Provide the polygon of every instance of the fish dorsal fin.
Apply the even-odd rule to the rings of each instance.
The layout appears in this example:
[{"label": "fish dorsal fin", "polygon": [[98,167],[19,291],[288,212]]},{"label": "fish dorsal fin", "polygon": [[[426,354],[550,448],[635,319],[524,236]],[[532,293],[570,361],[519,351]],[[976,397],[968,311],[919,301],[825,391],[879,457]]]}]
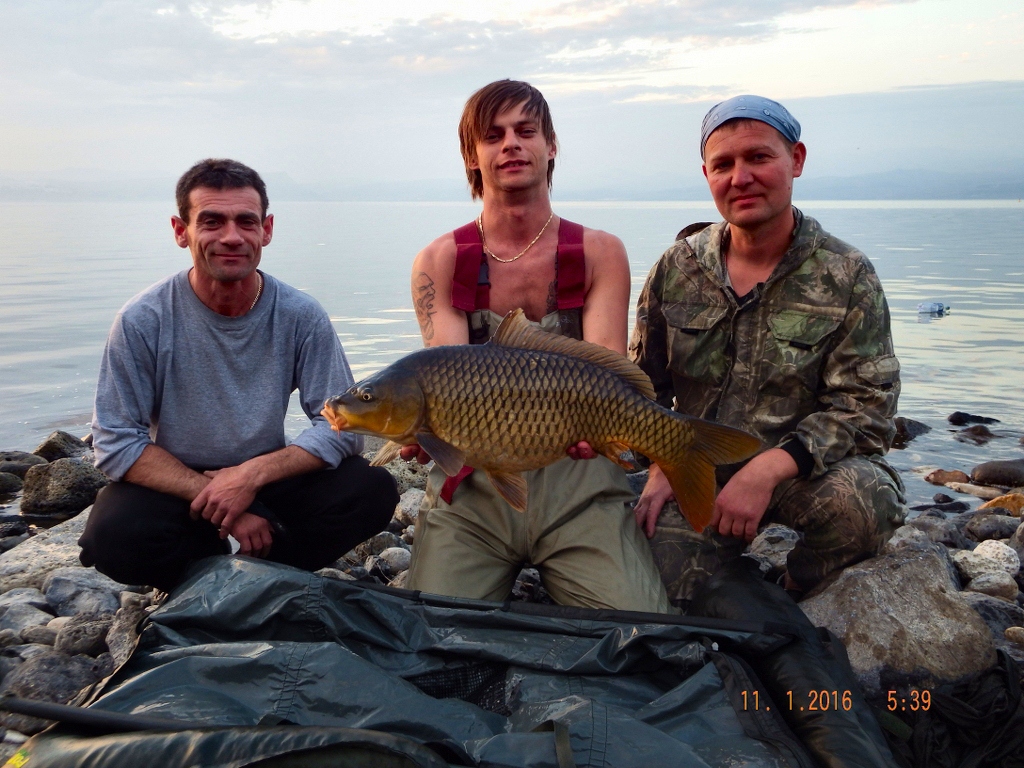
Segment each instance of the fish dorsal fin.
[{"label": "fish dorsal fin", "polygon": [[650,399],[655,399],[654,390],[649,378],[638,366],[616,352],[599,345],[546,332],[531,324],[526,318],[522,308],[517,308],[507,314],[491,338],[491,342],[506,347],[563,354],[588,361],[609,369]]}]

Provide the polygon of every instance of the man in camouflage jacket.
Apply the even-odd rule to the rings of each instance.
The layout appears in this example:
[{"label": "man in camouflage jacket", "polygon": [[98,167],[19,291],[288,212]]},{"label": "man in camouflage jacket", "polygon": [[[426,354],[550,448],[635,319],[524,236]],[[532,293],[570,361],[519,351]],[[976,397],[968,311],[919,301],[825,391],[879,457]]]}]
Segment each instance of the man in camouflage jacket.
[{"label": "man in camouflage jacket", "polygon": [[[705,120],[704,167],[714,199],[726,222],[689,227],[652,269],[639,301],[630,353],[651,378],[660,403],[686,414],[744,429],[762,439],[766,449],[743,465],[719,469],[720,490],[710,528],[727,539],[705,536],[702,540],[661,509],[671,493],[656,465],[636,508],[638,521],[648,533],[672,599],[685,602],[695,586],[694,554],[748,541],[768,522],[779,522],[801,531],[804,538],[788,556],[786,585],[807,591],[834,570],[873,555],[905,516],[901,480],[883,459],[895,432],[893,421],[900,387],[898,360],[894,357],[886,299],[872,265],[861,252],[825,232],[817,222],[791,206],[792,179],[801,173],[806,150],[798,140],[799,126],[780,105],[758,97],[738,97],[715,107]],[[782,125],[761,118],[763,101]]]}]

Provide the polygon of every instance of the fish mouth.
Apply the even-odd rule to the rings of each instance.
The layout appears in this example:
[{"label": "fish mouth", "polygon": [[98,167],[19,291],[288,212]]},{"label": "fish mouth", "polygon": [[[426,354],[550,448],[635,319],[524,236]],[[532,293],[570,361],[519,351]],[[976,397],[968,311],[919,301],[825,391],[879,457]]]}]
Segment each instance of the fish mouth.
[{"label": "fish mouth", "polygon": [[334,410],[329,404],[328,400],[320,413],[328,422],[333,430],[339,433],[348,426],[348,421]]}]

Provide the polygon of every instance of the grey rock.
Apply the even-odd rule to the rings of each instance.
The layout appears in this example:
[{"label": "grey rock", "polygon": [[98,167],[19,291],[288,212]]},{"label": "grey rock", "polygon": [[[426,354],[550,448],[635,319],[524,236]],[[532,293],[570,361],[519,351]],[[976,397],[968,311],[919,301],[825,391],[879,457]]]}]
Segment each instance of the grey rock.
[{"label": "grey rock", "polygon": [[919,436],[931,431],[931,427],[921,422],[908,418],[897,416],[894,420],[896,428],[896,434],[892,443],[892,447],[897,449],[904,448],[908,442]]},{"label": "grey rock", "polygon": [[120,606],[120,594],[126,587],[92,568],[70,566],[55,569],[49,573],[43,583],[42,588],[47,600],[58,615],[71,616],[81,613],[115,613]]},{"label": "grey rock", "polygon": [[786,569],[787,559],[790,552],[800,540],[800,534],[791,528],[777,524],[770,524],[753,539],[748,552],[761,561],[769,565],[768,577],[780,575]]},{"label": "grey rock", "polygon": [[57,630],[48,626],[34,626],[24,629],[21,633],[21,638],[23,642],[28,643],[54,646],[58,632]]},{"label": "grey rock", "polygon": [[526,602],[548,604],[553,604],[554,602],[544,586],[538,571],[534,568],[525,568],[520,571],[512,590],[512,600]]},{"label": "grey rock", "polygon": [[379,533],[357,546],[353,550],[359,559],[364,561],[367,557],[376,556],[386,549],[393,547],[408,549],[409,545],[404,542],[399,536],[387,531]]},{"label": "grey rock", "polygon": [[22,487],[23,483],[21,478],[14,474],[0,471],[0,495],[12,495],[17,493]]},{"label": "grey rock", "polygon": [[415,536],[415,526],[411,525],[403,531],[401,538],[405,542],[410,545],[414,544]]},{"label": "grey rock", "polygon": [[80,549],[77,543],[88,519],[88,509],[77,516],[40,533],[13,549],[0,554],[0,593],[19,587],[33,587],[40,588],[48,573],[59,567],[81,565],[78,557]]},{"label": "grey rock", "polygon": [[[102,663],[84,656],[72,656],[47,648],[46,651],[24,661],[0,684],[0,694],[8,694],[16,697],[63,704],[72,700],[80,690],[102,678]],[[0,724],[25,734],[34,734],[46,727],[50,722],[35,718],[7,713],[0,713]]]},{"label": "grey rock", "polygon": [[972,520],[974,516],[978,514],[978,510],[971,510],[956,514],[955,514],[948,518],[950,522],[952,522],[961,533],[963,533],[968,523]]},{"label": "grey rock", "polygon": [[53,618],[52,614],[23,603],[16,603],[8,607],[0,617],[0,629],[10,629],[19,633],[31,626],[44,626]]},{"label": "grey rock", "polygon": [[22,663],[44,652],[53,651],[51,646],[36,644],[25,644],[20,642],[12,645],[4,645],[0,654],[0,678],[6,679],[10,673]]},{"label": "grey rock", "polygon": [[944,493],[936,493],[933,497],[933,501],[937,504],[944,504],[954,502],[953,498]]},{"label": "grey rock", "polygon": [[961,595],[967,603],[976,611],[989,628],[997,645],[1004,637],[1005,631],[1008,627],[1024,625],[1024,610],[1015,604],[986,594],[975,592],[966,592]]},{"label": "grey rock", "polygon": [[[970,506],[967,502],[950,500],[946,502],[936,502],[909,507],[911,510],[924,512],[929,511],[944,514],[964,512],[970,510]],[[936,494],[936,497],[943,497],[943,494]]]},{"label": "grey rock", "polygon": [[999,514],[994,511],[999,508],[994,508],[991,512],[987,510],[975,515],[966,525],[963,532],[965,536],[979,542],[994,539],[1007,539],[1012,536],[1021,523],[1020,519],[1012,516]]},{"label": "grey rock", "polygon": [[106,636],[114,621],[114,613],[93,613],[74,616],[57,634],[55,645],[57,650],[71,655],[84,654],[90,656],[95,656],[108,651]]},{"label": "grey rock", "polygon": [[950,681],[991,667],[996,658],[990,631],[980,617],[960,595],[939,552],[905,549],[851,566],[845,570],[823,591],[802,601],[800,606],[815,625],[827,627],[843,641],[858,679],[870,696],[879,693],[882,673],[907,675],[924,682]]},{"label": "grey rock", "polygon": [[49,605],[43,593],[38,589],[30,587],[12,589],[1,595],[0,596],[0,616],[9,607],[16,604],[26,604],[38,609],[48,611]]},{"label": "grey rock", "polygon": [[410,488],[402,494],[398,505],[395,511],[394,517],[402,524],[403,528],[414,524],[418,516],[421,504],[425,495],[424,490],[417,488]]},{"label": "grey rock", "polygon": [[971,481],[978,484],[1011,487],[1024,486],[1024,459],[1000,461],[991,461],[980,464],[971,471]]},{"label": "grey rock", "polygon": [[1016,582],[1010,574],[1000,571],[1001,572],[984,573],[971,580],[965,589],[969,591],[988,595],[1010,601],[1015,601],[1019,590]]},{"label": "grey rock", "polygon": [[89,451],[89,446],[81,439],[64,431],[54,431],[32,452],[50,463],[60,459],[80,457]]},{"label": "grey rock", "polygon": [[43,464],[47,463],[45,459],[30,453],[18,451],[0,451],[0,472],[13,474],[22,479],[23,479],[29,467],[39,464]]},{"label": "grey rock", "polygon": [[1005,543],[1017,552],[1018,556],[1024,559],[1024,522],[1020,522],[1015,532]]},{"label": "grey rock", "polygon": [[2,629],[0,632],[0,648],[4,648],[19,645],[23,643],[20,632],[12,629]]},{"label": "grey rock", "polygon": [[46,626],[58,631],[70,621],[71,617],[67,616],[59,616],[52,619]]},{"label": "grey rock", "polygon": [[1017,645],[1024,645],[1024,627],[1018,626],[1010,627],[1005,630],[1004,635],[1006,639]]},{"label": "grey rock", "polygon": [[411,553],[407,548],[401,547],[392,547],[381,551],[379,555],[380,559],[387,563],[390,572],[394,575],[401,573],[408,570],[411,559]]},{"label": "grey rock", "polygon": [[421,465],[416,461],[408,462],[398,459],[384,466],[396,481],[400,496],[411,488],[425,489],[429,470],[427,466]]},{"label": "grey rock", "polygon": [[109,479],[91,463],[69,458],[63,458],[46,465],[40,465],[30,468],[26,475],[21,506],[22,514],[59,516],[76,514],[92,504],[98,491],[109,483]]},{"label": "grey rock", "polygon": [[907,521],[907,525],[922,531],[933,542],[957,549],[969,549],[974,546],[952,522],[946,519],[927,516],[920,516]]},{"label": "grey rock", "polygon": [[882,547],[881,554],[893,554],[904,550],[913,551],[934,551],[934,544],[926,533],[910,525],[904,525],[897,529],[889,539]]}]

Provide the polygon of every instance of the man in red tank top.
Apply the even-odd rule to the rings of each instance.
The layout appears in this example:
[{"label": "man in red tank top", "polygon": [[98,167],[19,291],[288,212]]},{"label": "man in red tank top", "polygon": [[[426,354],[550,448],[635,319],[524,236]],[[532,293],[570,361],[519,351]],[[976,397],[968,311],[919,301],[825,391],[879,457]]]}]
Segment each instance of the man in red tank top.
[{"label": "man in red tank top", "polygon": [[[521,307],[528,318],[546,330],[596,343],[626,355],[630,272],[624,246],[617,237],[563,220],[553,213],[549,196],[557,146],[548,106],[541,93],[527,83],[505,80],[481,88],[467,102],[458,131],[472,197],[483,201],[479,219],[436,239],[415,257],[412,272],[412,297],[425,346],[484,343],[507,312]],[[435,466],[419,520],[407,588],[449,595],[494,600],[506,599],[522,564],[537,566],[552,597],[559,603],[592,607],[655,611],[670,609],[647,543],[629,508],[633,496],[622,470],[583,442],[567,449],[571,458],[527,474],[529,497],[526,514],[518,513],[499,497],[482,474],[467,470],[451,479]],[[430,458],[416,446],[406,446],[402,456],[426,461]]]}]

